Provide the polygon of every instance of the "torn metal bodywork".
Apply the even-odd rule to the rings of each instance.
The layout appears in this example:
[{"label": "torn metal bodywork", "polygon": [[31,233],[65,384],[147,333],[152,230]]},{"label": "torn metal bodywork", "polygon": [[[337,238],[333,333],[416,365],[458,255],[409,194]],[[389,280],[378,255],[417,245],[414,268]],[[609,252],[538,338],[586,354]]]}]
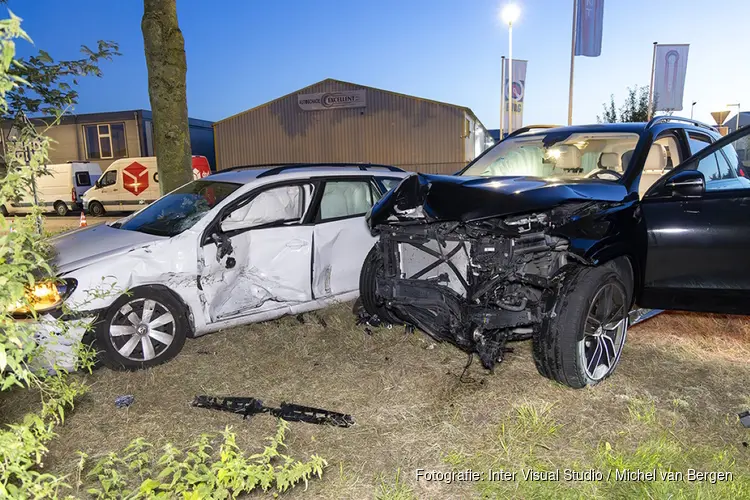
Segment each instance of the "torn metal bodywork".
[{"label": "torn metal bodywork", "polygon": [[[632,204],[614,202],[621,193],[608,193],[606,188],[587,183],[560,186],[543,180],[520,178],[484,179],[420,175],[406,179],[374,208],[369,221],[372,232],[381,236],[378,245],[384,268],[376,280],[376,294],[396,317],[419,328],[437,340],[448,341],[468,352],[477,352],[485,367],[490,368],[501,361],[507,341],[529,339],[542,328],[546,316],[554,309],[564,278],[581,267],[595,265],[608,256],[612,242],[620,241],[634,226]],[[603,192],[593,198],[596,188]]]},{"label": "torn metal bodywork", "polygon": [[286,420],[341,427],[349,427],[355,424],[352,415],[321,409],[282,402],[278,408],[264,406],[261,400],[250,397],[219,397],[200,395],[192,401],[192,406],[230,412],[242,415],[244,419],[255,414],[268,413],[276,417]]},{"label": "torn metal bodywork", "polygon": [[425,225],[391,226],[381,234],[385,271],[377,280],[377,293],[397,316],[407,320],[438,340],[447,340],[470,352],[477,352],[486,367],[492,367],[500,357],[507,341],[528,338],[541,323],[545,296],[554,294],[562,269],[577,262],[570,257],[569,244],[566,239],[543,233],[537,219],[526,233],[513,233],[512,226],[487,222],[476,224],[436,223]]}]

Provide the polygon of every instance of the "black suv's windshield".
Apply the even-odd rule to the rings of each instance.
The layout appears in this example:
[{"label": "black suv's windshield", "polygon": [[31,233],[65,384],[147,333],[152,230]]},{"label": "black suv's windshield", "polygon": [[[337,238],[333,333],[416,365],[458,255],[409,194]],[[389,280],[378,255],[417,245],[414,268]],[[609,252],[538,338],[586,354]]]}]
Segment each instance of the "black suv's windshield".
[{"label": "black suv's windshield", "polygon": [[241,184],[203,180],[196,180],[162,197],[149,206],[118,223],[112,225],[112,227],[161,236],[175,236],[190,228],[195,224],[209,211],[239,188]]},{"label": "black suv's windshield", "polygon": [[527,176],[548,178],[597,177],[616,181],[626,169],[639,138],[636,133],[608,132],[562,133],[553,129],[546,133],[522,134],[499,143],[479,158],[460,175],[467,176]]}]

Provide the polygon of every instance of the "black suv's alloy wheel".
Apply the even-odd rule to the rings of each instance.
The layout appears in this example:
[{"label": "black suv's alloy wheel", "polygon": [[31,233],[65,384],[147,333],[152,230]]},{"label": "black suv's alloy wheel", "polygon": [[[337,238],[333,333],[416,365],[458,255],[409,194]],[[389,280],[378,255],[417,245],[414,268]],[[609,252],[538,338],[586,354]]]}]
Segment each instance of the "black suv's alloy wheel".
[{"label": "black suv's alloy wheel", "polygon": [[627,335],[628,315],[631,303],[630,278],[621,276],[622,270],[613,265],[608,264],[602,266],[582,269],[567,279],[553,309],[534,338],[534,358],[538,371],[544,376],[574,388],[581,388],[599,383],[613,373],[619,363]]}]

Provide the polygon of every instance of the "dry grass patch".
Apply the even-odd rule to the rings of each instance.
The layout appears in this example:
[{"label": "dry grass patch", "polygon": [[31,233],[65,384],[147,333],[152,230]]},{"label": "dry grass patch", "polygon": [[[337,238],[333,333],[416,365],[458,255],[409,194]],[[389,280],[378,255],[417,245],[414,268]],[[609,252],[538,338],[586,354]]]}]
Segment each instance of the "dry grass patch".
[{"label": "dry grass patch", "polygon": [[750,317],[712,314],[665,312],[646,322],[642,328],[641,338],[645,341],[649,340],[658,345],[672,345],[689,351],[690,355],[705,359],[717,356],[730,360],[741,362],[750,360]]},{"label": "dry grass patch", "polygon": [[[255,396],[272,405],[286,401],[353,414],[358,424],[348,429],[291,423],[287,436],[288,452],[301,460],[318,453],[330,463],[321,480],[311,482],[308,490],[294,489],[288,497],[335,498],[454,498],[493,495],[528,498],[584,495],[605,498],[635,494],[639,496],[673,490],[628,490],[621,484],[522,482],[521,469],[604,468],[620,463],[649,464],[651,459],[676,467],[731,467],[744,482],[750,472],[750,449],[743,446],[750,435],[737,421],[737,412],[750,403],[750,365],[738,356],[736,346],[747,350],[747,338],[712,325],[733,319],[671,314],[658,317],[632,329],[618,373],[593,389],[574,391],[538,376],[528,342],[514,344],[515,351],[491,375],[474,362],[463,382],[459,380],[467,355],[447,344],[436,344],[421,333],[405,334],[403,328],[373,329],[372,336],[356,325],[348,303],[304,316],[304,324],[293,317],[226,331],[189,341],[176,360],[151,370],[125,373],[102,369],[87,377],[92,389],[62,426],[45,465],[51,471],[75,474],[78,449],[94,458],[122,448],[138,436],[160,446],[170,441],[179,447],[195,441],[204,432],[216,433],[232,424],[241,449],[256,450],[275,429],[275,420],[262,414],[244,422],[236,415],[189,407],[195,394]],[[449,471],[469,466],[498,466],[520,473],[516,482],[434,482],[416,481],[416,469]],[[9,422],[31,403],[32,395],[17,391],[0,402],[0,421]],[[123,394],[133,394],[136,402],[128,409],[115,409],[114,398]],[[688,493],[728,495],[731,490],[704,484],[701,490],[684,490]],[[686,320],[719,333],[687,331],[685,336],[678,335]],[[697,347],[714,337],[714,348],[707,353]],[[732,346],[730,355],[718,346]]]}]

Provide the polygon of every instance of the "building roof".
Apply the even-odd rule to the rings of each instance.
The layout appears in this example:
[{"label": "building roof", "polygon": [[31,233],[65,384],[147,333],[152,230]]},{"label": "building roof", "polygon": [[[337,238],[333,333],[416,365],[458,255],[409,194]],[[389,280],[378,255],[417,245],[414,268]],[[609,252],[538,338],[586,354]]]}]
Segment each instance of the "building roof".
[{"label": "building roof", "polygon": [[369,86],[331,78],[327,78],[320,81],[294,91],[267,102],[217,121],[213,123],[215,125],[234,118],[240,115],[251,112],[258,109],[307,90],[313,87],[329,82],[333,82],[390,94],[402,97],[454,108],[462,110],[470,114],[476,119],[478,119],[470,108],[463,106],[401,93]]}]

